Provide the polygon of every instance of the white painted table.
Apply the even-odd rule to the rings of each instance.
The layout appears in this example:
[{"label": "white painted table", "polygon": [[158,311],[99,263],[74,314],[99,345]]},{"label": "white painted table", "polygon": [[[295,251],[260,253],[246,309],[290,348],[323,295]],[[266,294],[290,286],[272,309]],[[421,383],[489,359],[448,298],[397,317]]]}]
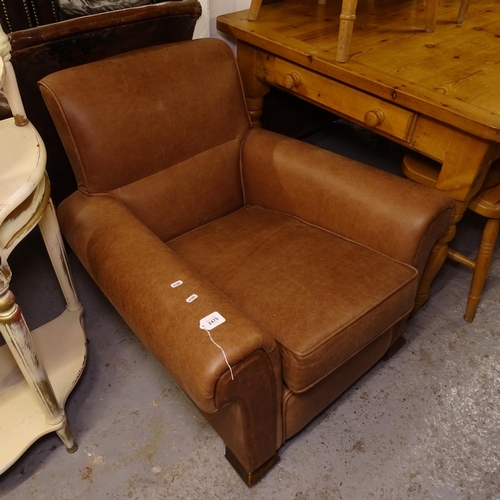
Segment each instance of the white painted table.
[{"label": "white painted table", "polygon": [[[64,408],[67,397],[76,384],[84,368],[86,359],[86,341],[82,323],[82,307],[78,300],[67,263],[66,255],[50,194],[50,185],[45,172],[46,154],[43,142],[35,128],[26,118],[10,60],[10,48],[7,38],[0,28],[0,85],[4,90],[14,118],[0,121],[0,332],[7,344],[0,346],[0,474],[10,467],[38,437],[56,431],[70,453],[77,449],[67,423]],[[58,318],[31,332],[9,288],[11,273],[7,260],[14,247],[38,224],[66,302],[66,309]]]}]

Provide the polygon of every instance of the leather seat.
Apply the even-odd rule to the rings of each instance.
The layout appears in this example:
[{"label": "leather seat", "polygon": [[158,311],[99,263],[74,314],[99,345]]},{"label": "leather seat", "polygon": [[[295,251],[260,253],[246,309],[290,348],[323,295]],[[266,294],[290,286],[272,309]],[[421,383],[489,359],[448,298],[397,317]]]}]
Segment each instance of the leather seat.
[{"label": "leather seat", "polygon": [[453,201],[448,196],[318,148],[264,130],[251,128],[237,67],[231,51],[222,41],[207,39],[141,50],[49,75],[41,81],[41,89],[78,180],[78,191],[62,202],[58,212],[63,233],[86,269],[148,349],[156,356],[226,443],[226,456],[250,486],[277,462],[279,448],[388,352],[400,345],[405,323],[413,307],[419,275],[436,240],[447,230],[454,212]]}]

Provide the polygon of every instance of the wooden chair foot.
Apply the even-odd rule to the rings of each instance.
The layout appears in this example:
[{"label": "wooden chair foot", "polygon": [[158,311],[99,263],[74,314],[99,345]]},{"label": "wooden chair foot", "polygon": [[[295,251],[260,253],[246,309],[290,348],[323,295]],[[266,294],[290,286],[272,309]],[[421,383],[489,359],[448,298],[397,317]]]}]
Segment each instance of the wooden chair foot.
[{"label": "wooden chair foot", "polygon": [[457,19],[457,24],[463,24],[465,20],[470,3],[470,0],[462,0],[460,8]]},{"label": "wooden chair foot", "polygon": [[469,296],[469,299],[467,303],[466,311],[464,315],[464,318],[467,322],[472,323],[475,317],[476,312],[479,302],[480,298],[474,299]]},{"label": "wooden chair foot", "polygon": [[249,472],[246,470],[233,453],[228,447],[226,447],[225,456],[229,462],[243,480],[248,487],[252,487],[254,485],[268,472],[277,464],[281,457],[276,453],[255,471]]},{"label": "wooden chair foot", "polygon": [[391,345],[382,358],[385,361],[389,360],[392,356],[402,348],[406,343],[406,339],[402,336],[401,336]]},{"label": "wooden chair foot", "polygon": [[488,219],[483,233],[481,242],[474,268],[474,271],[465,314],[464,319],[469,322],[473,321],[481,297],[493,256],[494,250],[498,236],[500,227],[500,219]]}]

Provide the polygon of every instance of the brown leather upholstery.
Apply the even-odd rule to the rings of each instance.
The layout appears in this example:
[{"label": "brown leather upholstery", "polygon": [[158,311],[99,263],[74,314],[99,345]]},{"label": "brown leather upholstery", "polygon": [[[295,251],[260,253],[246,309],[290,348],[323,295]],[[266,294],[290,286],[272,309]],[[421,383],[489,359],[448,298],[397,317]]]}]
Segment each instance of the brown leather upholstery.
[{"label": "brown leather upholstery", "polygon": [[[401,336],[415,297],[418,276],[434,243],[446,230],[453,214],[453,201],[443,194],[381,172],[326,151],[264,130],[251,129],[236,65],[230,49],[220,40],[200,40],[138,51],[44,77],[40,87],[79,181],[79,190],[61,204],[58,212],[63,233],[83,264],[132,329],[181,386],[227,444],[249,483],[275,461],[276,452],[284,441],[297,432],[382,357]],[[199,327],[200,319],[217,310],[227,320],[210,333],[222,348],[234,375],[234,381],[221,351]],[[128,106],[122,96],[134,94],[135,106]],[[182,286],[170,287],[180,279]],[[196,293],[194,302],[185,300]]]}]

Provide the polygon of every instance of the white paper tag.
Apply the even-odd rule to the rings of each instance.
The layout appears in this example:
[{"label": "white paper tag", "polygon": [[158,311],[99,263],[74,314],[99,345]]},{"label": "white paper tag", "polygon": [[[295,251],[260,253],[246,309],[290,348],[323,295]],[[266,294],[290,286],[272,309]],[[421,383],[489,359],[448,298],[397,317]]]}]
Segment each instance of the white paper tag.
[{"label": "white paper tag", "polygon": [[215,328],[226,321],[224,317],[219,313],[215,311],[200,320],[200,329],[208,330],[209,331]]},{"label": "white paper tag", "polygon": [[199,297],[195,294],[193,294],[187,298],[186,301],[186,302],[190,303],[197,299]]},{"label": "white paper tag", "polygon": [[182,280],[178,280],[174,282],[170,285],[173,288],[175,288],[183,284],[183,281]]}]

